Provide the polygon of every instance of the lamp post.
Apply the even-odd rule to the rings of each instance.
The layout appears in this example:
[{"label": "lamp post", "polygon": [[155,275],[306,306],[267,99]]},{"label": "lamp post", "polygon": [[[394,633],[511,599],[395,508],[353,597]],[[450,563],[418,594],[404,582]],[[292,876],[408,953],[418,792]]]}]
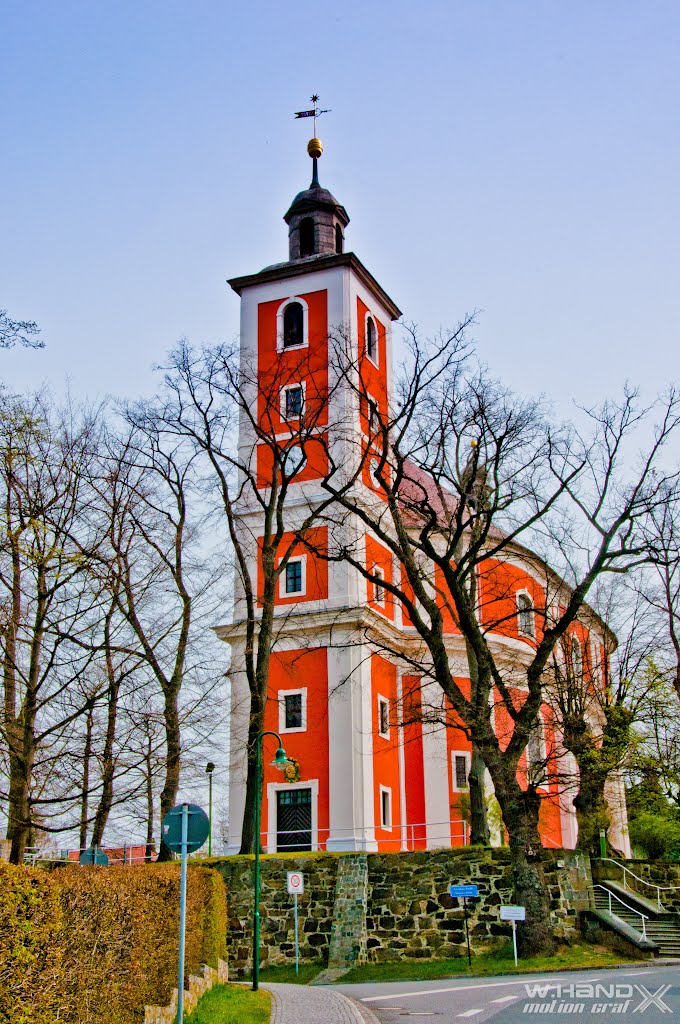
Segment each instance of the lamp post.
[{"label": "lamp post", "polygon": [[208,856],[212,857],[212,774],[215,769],[215,765],[212,761],[207,763],[205,770],[208,776],[209,786],[209,807],[208,816],[209,822],[208,845]]},{"label": "lamp post", "polygon": [[271,731],[265,731],[258,734],[256,741],[256,782],[255,805],[254,838],[254,915],[253,938],[253,967],[252,990],[256,992],[259,988],[260,930],[260,915],[259,911],[260,891],[260,863],[261,803],[262,771],[261,760],[262,740],[267,736],[274,736],[278,742],[278,746],[272,766],[284,770],[289,762],[281,743],[281,739],[278,733]]}]

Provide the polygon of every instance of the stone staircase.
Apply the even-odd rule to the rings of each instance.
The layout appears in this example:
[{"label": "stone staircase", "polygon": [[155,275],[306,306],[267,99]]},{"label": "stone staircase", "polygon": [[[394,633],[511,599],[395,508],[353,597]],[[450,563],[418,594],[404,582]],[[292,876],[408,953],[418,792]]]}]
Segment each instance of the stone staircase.
[{"label": "stone staircase", "polygon": [[646,939],[657,947],[657,956],[680,959],[680,920],[677,916],[644,897],[614,881],[604,880],[593,891],[595,909],[602,914],[608,914],[622,922],[642,938],[642,920],[638,911],[646,916],[645,927]]}]

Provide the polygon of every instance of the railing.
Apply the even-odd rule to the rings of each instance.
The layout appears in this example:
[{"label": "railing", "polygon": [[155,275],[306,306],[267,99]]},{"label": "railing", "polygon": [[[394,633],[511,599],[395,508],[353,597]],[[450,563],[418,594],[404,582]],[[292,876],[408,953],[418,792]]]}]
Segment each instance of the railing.
[{"label": "railing", "polygon": [[[261,842],[263,847],[278,852],[296,852],[300,847],[326,850],[329,839],[357,839],[358,843],[379,842],[382,848],[388,844],[404,851],[432,847],[432,843],[439,843],[443,846],[461,845],[465,846],[469,845],[469,824],[464,820],[451,820],[451,821],[398,824],[387,828],[379,825],[362,827],[289,829],[283,828],[274,831],[266,828],[261,829]],[[441,834],[433,834],[432,829],[442,829]],[[282,836],[293,841],[283,842],[278,841]],[[394,833],[386,837],[385,832]]]},{"label": "railing", "polygon": [[612,863],[623,871],[623,883],[624,887],[630,889],[631,893],[635,891],[633,887],[627,884],[627,876],[629,875],[634,879],[641,884],[646,885],[650,888],[656,890],[657,898],[657,902],[659,909],[663,909],[660,892],[680,891],[680,886],[660,886],[638,876],[633,872],[624,864],[611,858],[600,858],[601,862],[605,862]]},{"label": "railing", "polygon": [[[35,847],[27,847],[24,852],[23,863],[34,867],[39,861],[45,861],[78,864],[81,853],[90,851],[91,847],[81,848],[63,848],[58,850],[54,849]],[[146,863],[145,844],[141,843],[125,844],[117,846],[109,845],[97,848],[107,855],[109,864],[129,865]],[[157,854],[153,853],[151,859],[155,861]]]},{"label": "railing", "polygon": [[628,910],[641,918],[642,922],[642,934],[644,939],[647,939],[646,928],[646,922],[649,918],[648,916],[627,904],[603,885],[597,884],[592,887],[592,890],[599,889],[606,893],[608,897],[608,910],[610,914],[617,916],[612,909],[612,898]]}]

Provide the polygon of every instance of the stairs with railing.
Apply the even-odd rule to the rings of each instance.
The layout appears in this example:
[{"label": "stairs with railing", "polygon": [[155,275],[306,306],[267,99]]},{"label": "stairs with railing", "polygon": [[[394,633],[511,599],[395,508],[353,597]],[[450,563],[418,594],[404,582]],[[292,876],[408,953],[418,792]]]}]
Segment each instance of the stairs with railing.
[{"label": "stairs with railing", "polygon": [[[598,915],[610,917],[615,928],[618,920],[626,927],[619,931],[632,930],[642,940],[638,944],[642,949],[650,942],[656,949],[657,955],[666,958],[680,959],[680,917],[666,909],[662,902],[663,889],[633,874],[625,865],[615,861],[606,862],[603,858],[602,865],[614,865],[623,872],[623,881],[605,878],[592,888],[593,906]],[[646,886],[654,891],[655,899],[650,899],[633,887],[636,882],[639,889]]]}]

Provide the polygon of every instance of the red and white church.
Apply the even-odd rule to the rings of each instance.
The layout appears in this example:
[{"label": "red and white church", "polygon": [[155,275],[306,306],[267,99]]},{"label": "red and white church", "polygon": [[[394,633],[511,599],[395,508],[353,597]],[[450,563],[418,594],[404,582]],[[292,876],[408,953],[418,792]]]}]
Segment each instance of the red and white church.
[{"label": "red and white church", "polygon": [[[272,655],[264,728],[280,733],[287,755],[301,763],[300,780],[288,782],[266,757],[262,811],[262,847],[267,851],[398,851],[464,845],[470,838],[466,818],[470,745],[462,730],[409,717],[411,724],[400,726],[395,709],[419,698],[419,681],[385,651],[415,632],[385,589],[370,583],[350,564],[316,559],[307,548],[291,557],[280,580],[276,609],[287,625]],[[402,315],[392,299],[354,253],[345,250],[348,212],[317,180],[321,144],[313,139],[308,152],[315,158],[312,184],[296,196],[285,216],[289,237],[289,260],[228,282],[240,298],[240,341],[242,366],[257,367],[255,380],[270,381],[272,367],[291,364],[281,396],[281,432],[302,409],[310,393],[328,394],[328,408],[318,420],[318,430],[332,432],[339,423],[365,434],[364,411],[349,410],[341,390],[328,390],[330,367],[329,338],[340,328],[366,369],[365,387],[380,410],[387,410],[391,392],[392,324]],[[249,695],[243,667],[243,596],[236,585],[232,622],[216,631],[232,647],[229,806],[229,838],[224,853],[238,853],[245,800]],[[516,652],[534,639],[533,608],[539,605],[545,570],[530,554],[519,551],[502,584],[509,604],[496,640]],[[556,781],[545,783],[540,832],[545,847],[574,848],[578,835],[571,791]],[[287,508],[291,535],[319,494],[318,481],[324,477],[323,445],[296,474]],[[622,782],[614,779],[608,793],[612,814],[610,842],[627,857],[630,853]],[[575,645],[588,651],[588,663],[605,670],[605,628],[593,615],[590,627],[580,626]],[[391,580],[393,567],[387,551],[358,521],[352,526],[363,539],[367,563]],[[240,415],[239,450],[256,454],[259,485],[267,487],[269,469],[259,452],[249,416]],[[558,749],[550,707],[543,706],[537,747],[541,759]],[[243,506],[241,527],[256,561],[260,507]],[[468,678],[465,645],[451,622],[455,678]],[[380,652],[358,638],[367,619],[381,634]],[[558,779],[575,773],[573,762],[548,775]],[[375,492],[375,483],[367,473],[360,485]],[[495,842],[501,843],[500,824],[491,822]],[[298,380],[295,367],[305,367]],[[526,773],[526,757],[519,766]]]}]

